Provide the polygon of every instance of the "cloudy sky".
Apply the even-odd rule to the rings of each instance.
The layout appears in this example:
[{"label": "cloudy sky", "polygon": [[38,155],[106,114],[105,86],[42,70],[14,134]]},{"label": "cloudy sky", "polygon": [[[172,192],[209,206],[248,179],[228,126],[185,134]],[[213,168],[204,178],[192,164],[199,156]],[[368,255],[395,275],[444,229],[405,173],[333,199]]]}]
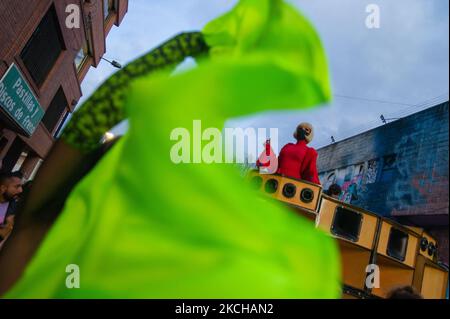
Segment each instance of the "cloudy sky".
[{"label": "cloudy sky", "polygon": [[[244,118],[229,120],[227,126],[254,127],[278,127],[280,146],[292,140],[292,133],[298,122],[309,121],[315,126],[316,136],[311,145],[317,148],[330,144],[332,135],[338,141],[381,124],[380,115],[390,118],[396,118],[407,115],[448,99],[449,75],[449,0],[290,0],[293,4],[307,16],[320,34],[328,56],[334,97],[331,103],[310,111],[267,112]],[[200,30],[208,21],[225,12],[235,4],[236,0],[130,0],[128,13],[120,27],[112,30],[107,40],[107,52],[105,57],[125,64],[181,31]],[[115,69],[103,61],[96,70],[92,68],[82,85],[84,98],[88,97]],[[366,27],[366,6],[373,3],[380,7],[380,29],[370,29]]]}]

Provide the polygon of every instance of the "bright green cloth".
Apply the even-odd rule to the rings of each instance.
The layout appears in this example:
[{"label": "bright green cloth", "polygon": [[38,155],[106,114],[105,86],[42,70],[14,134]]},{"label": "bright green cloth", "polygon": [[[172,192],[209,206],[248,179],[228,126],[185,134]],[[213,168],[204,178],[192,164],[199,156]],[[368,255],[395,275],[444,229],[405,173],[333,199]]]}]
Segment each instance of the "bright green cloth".
[{"label": "bright green cloth", "polygon": [[[169,138],[173,128],[182,127],[192,130],[192,120],[202,120],[202,127],[222,127],[226,118],[267,109],[303,108],[326,102],[330,95],[325,57],[318,37],[312,27],[293,9],[280,0],[244,0],[233,10],[205,27],[204,34],[214,58],[202,61],[196,69],[170,77],[165,74],[145,76],[132,85],[126,104],[130,120],[130,131],[77,186],[70,196],[62,213],[50,231],[21,279],[6,296],[12,298],[310,298],[335,298],[340,296],[340,267],[337,247],[331,237],[318,231],[311,222],[303,219],[280,204],[262,199],[242,180],[234,166],[225,164],[174,164],[170,158],[170,149],[176,143]],[[66,289],[67,264],[77,264],[80,268],[81,289]]]}]

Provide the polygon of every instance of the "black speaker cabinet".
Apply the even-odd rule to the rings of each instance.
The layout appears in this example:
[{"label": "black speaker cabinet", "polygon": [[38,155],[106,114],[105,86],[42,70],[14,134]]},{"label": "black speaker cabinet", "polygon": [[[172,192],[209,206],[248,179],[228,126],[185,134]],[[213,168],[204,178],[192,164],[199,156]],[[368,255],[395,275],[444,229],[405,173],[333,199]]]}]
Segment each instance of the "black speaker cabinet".
[{"label": "black speaker cabinet", "polygon": [[374,246],[379,219],[379,217],[374,214],[325,195],[322,195],[319,211],[316,221],[317,227],[329,233],[337,239],[340,250],[344,284],[357,290],[364,291],[367,273],[366,272],[367,266],[371,263],[372,251]]},{"label": "black speaker cabinet", "polygon": [[372,289],[372,294],[380,297],[385,298],[391,290],[403,286],[412,286],[418,248],[420,237],[416,232],[393,221],[386,219],[382,219],[381,226],[376,251],[375,264],[379,267],[380,281],[380,287]]}]

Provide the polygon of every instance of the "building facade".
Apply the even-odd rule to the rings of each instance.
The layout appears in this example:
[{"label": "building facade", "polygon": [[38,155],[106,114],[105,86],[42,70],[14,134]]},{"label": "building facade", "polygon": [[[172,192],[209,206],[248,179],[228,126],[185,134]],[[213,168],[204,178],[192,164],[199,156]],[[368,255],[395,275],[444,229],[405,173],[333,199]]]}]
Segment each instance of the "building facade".
[{"label": "building facade", "polygon": [[320,180],[325,190],[334,182],[342,187],[341,200],[394,219],[404,224],[421,227],[431,232],[438,239],[441,260],[448,264],[449,242],[449,186],[448,182],[449,172],[448,160],[449,152],[449,104],[446,102],[355,136],[319,149],[318,167]]},{"label": "building facade", "polygon": [[106,50],[105,39],[114,25],[119,26],[128,10],[128,0],[0,0],[0,9],[0,86],[0,160],[2,171],[22,170],[26,178],[31,177],[49,151],[67,116],[73,111],[82,94],[80,85],[91,66],[97,66]]}]

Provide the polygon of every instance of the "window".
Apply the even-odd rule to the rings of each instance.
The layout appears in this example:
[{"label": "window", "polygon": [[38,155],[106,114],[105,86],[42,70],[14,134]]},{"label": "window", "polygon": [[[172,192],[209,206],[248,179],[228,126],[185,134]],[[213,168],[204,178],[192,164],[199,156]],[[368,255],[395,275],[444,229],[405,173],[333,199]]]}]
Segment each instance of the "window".
[{"label": "window", "polygon": [[91,47],[90,42],[88,36],[88,34],[86,34],[86,41],[84,41],[83,46],[77,54],[74,61],[77,71],[80,71],[84,65],[89,56],[91,56]]},{"label": "window", "polygon": [[18,162],[22,155],[22,153],[26,151],[27,147],[25,143],[20,137],[16,137],[14,140],[3,158],[2,163],[2,170],[5,171],[12,171],[16,164]]},{"label": "window", "polygon": [[115,0],[105,0],[103,1],[104,13],[104,19],[107,20],[110,14],[110,13],[115,11]]},{"label": "window", "polygon": [[8,142],[9,142],[7,138],[2,136],[0,139],[0,152],[1,154],[6,146],[7,146]]},{"label": "window", "polygon": [[55,96],[47,109],[42,121],[44,125],[50,133],[52,133],[62,116],[66,109],[68,104],[64,93],[61,87],[55,95]]},{"label": "window", "polygon": [[396,160],[396,154],[391,154],[384,157],[384,168],[393,168],[394,165]]},{"label": "window", "polygon": [[87,57],[87,53],[84,49],[84,46],[77,54],[74,61],[75,63],[76,69],[79,71],[83,65]]},{"label": "window", "polygon": [[20,156],[15,165],[11,171],[14,172],[19,171],[22,167],[24,163],[28,156],[28,152],[22,152],[20,155]]},{"label": "window", "polygon": [[59,56],[64,49],[61,32],[57,18],[55,8],[52,6],[43,18],[22,51],[20,56],[23,62],[35,83],[40,87],[43,83],[56,62]]},{"label": "window", "polygon": [[64,115],[62,120],[61,120],[59,125],[57,129],[54,134],[54,138],[58,138],[64,127],[68,117],[70,113],[70,112],[66,111]]},{"label": "window", "polygon": [[38,163],[37,163],[29,177],[29,180],[33,180],[37,173],[43,162],[43,160],[41,159],[39,159]]},{"label": "window", "polygon": [[392,154],[390,155],[384,156],[383,161],[383,166],[381,174],[381,178],[380,178],[382,182],[390,182],[394,179],[396,171],[396,154]]},{"label": "window", "polygon": [[85,37],[82,48],[79,50],[76,56],[74,61],[76,68],[78,72],[82,69],[88,58],[93,55],[92,39],[91,35],[92,31],[91,27],[92,25],[91,17],[89,14],[85,22],[85,30],[84,28],[85,33]]}]

